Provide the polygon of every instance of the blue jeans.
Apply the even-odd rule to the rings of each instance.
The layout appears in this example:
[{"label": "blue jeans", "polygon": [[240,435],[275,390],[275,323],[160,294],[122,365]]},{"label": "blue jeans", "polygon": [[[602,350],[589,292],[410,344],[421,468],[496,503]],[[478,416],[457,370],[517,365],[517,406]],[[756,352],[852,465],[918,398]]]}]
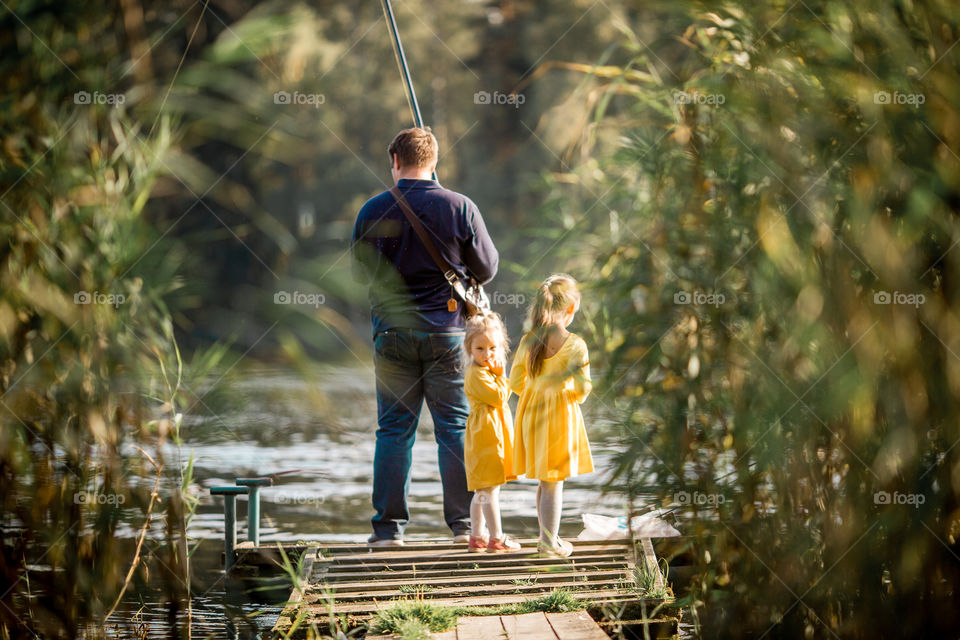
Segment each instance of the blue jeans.
[{"label": "blue jeans", "polygon": [[464,372],[462,361],[464,332],[437,333],[401,328],[379,332],[374,339],[375,364],[378,412],[378,427],[374,461],[373,504],[376,514],[371,520],[374,532],[378,538],[401,538],[409,521],[408,500],[413,446],[422,405],[425,400],[433,418],[443,492],[443,506],[445,522],[455,534],[469,533],[471,492],[467,490],[463,453],[464,436],[469,407],[463,388]]}]

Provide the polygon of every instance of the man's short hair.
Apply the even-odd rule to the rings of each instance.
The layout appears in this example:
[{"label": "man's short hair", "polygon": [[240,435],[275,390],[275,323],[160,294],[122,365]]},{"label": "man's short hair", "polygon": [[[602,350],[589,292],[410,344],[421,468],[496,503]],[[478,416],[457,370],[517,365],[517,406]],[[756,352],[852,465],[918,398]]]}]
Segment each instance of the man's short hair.
[{"label": "man's short hair", "polygon": [[431,166],[436,162],[438,155],[438,142],[431,131],[430,127],[420,128],[415,127],[402,130],[397,134],[388,147],[388,153],[392,162],[393,154],[397,155],[401,167],[407,167],[426,168]]}]

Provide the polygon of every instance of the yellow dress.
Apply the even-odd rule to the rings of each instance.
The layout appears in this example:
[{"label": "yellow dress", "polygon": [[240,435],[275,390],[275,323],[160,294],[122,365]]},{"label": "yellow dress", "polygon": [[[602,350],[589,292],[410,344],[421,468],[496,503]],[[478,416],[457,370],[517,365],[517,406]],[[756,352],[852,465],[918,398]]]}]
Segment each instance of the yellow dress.
[{"label": "yellow dress", "polygon": [[513,425],[512,414],[507,403],[510,394],[509,381],[505,375],[494,375],[488,368],[471,363],[465,372],[464,389],[471,409],[466,424],[464,447],[464,458],[468,491],[497,486],[518,478],[513,469]]},{"label": "yellow dress", "polygon": [[557,353],[543,361],[539,375],[531,379],[527,370],[528,340],[522,341],[515,355],[510,373],[510,389],[519,395],[516,416],[516,429],[514,471],[534,479],[550,481],[559,481],[594,470],[592,458],[580,406],[591,391],[588,351],[584,341],[571,332]]}]

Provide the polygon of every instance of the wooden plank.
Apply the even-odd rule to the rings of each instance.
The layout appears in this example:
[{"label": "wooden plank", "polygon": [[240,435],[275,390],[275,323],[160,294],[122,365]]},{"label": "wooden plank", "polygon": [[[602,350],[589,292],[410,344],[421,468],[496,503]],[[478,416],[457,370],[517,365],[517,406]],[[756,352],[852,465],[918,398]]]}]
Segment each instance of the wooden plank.
[{"label": "wooden plank", "polygon": [[[439,606],[493,606],[503,604],[513,604],[523,602],[529,599],[529,595],[515,594],[504,595],[438,598],[431,600],[431,604]],[[573,597],[578,600],[584,600],[594,604],[610,603],[641,600],[635,592],[627,592],[617,589],[595,590],[574,593]],[[397,604],[401,600],[387,600],[387,601],[347,603],[340,604],[335,602],[333,606],[333,613],[353,613],[357,614],[370,613],[389,608]],[[318,617],[326,620],[330,612],[327,602],[319,602],[315,604],[306,604],[307,609],[315,610]],[[651,600],[652,603],[660,604],[661,600]]]},{"label": "wooden plank", "polygon": [[464,617],[459,619],[456,631],[457,640],[501,640],[504,636],[505,632],[499,616],[481,616],[477,617]]},{"label": "wooden plank", "polygon": [[[501,553],[481,552],[470,552],[466,548],[453,550],[424,550],[418,549],[402,551],[371,551],[345,554],[323,555],[321,561],[344,565],[363,563],[367,564],[380,563],[431,561],[439,559],[503,562],[508,562],[520,557],[535,557],[538,553],[537,546],[531,545],[515,551]],[[605,546],[591,545],[574,548],[573,556],[593,555],[598,556],[625,556],[633,549],[629,546]]]},{"label": "wooden plank", "polygon": [[[547,585],[586,575],[591,580],[607,579],[614,581],[625,575],[625,568],[591,570],[585,569],[568,570],[555,572],[524,572],[523,567],[517,567],[513,572],[488,576],[476,576],[469,572],[463,575],[455,574],[448,577],[430,579],[430,586],[481,585],[509,583],[514,580],[534,580],[536,584]],[[410,584],[410,579],[395,579],[390,576],[375,575],[363,580],[351,582],[337,582],[324,585],[329,589],[340,593],[359,589],[364,590],[374,586],[378,588],[397,587]],[[322,583],[312,581],[314,586]]]},{"label": "wooden plank", "polygon": [[493,558],[478,558],[474,557],[456,558],[437,557],[419,561],[409,561],[398,559],[385,562],[359,562],[347,564],[329,563],[329,573],[341,573],[355,571],[390,571],[411,570],[416,567],[431,568],[462,569],[471,570],[479,568],[494,567],[500,568],[517,566],[517,564],[532,565],[540,565],[573,562],[585,563],[590,562],[606,562],[613,561],[626,562],[627,558],[626,554],[605,554],[577,555],[564,558],[529,556],[524,556],[517,554],[508,559],[503,557]]},{"label": "wooden plank", "polygon": [[[612,570],[627,566],[625,561],[586,562],[572,561],[550,564],[535,565],[524,568],[532,575],[539,573],[549,573],[582,569],[597,570]],[[383,572],[384,577],[395,579],[406,578],[414,580],[419,579],[450,577],[459,574],[457,570],[441,569],[421,569]],[[323,579],[326,584],[349,581],[372,580],[373,573],[363,571],[339,573],[329,571]],[[504,567],[482,567],[478,568],[460,569],[474,575],[497,575],[503,571]]]},{"label": "wooden plank", "polygon": [[559,640],[610,640],[607,635],[585,610],[560,613],[550,613],[546,615],[548,621],[551,625]]},{"label": "wooden plank", "polygon": [[[404,545],[400,547],[370,547],[362,542],[310,541],[309,545],[318,547],[323,551],[327,551],[331,553],[354,552],[369,550],[375,550],[422,549],[438,550],[449,549],[466,549],[466,543],[454,543],[447,537],[446,539],[406,539]],[[581,545],[600,546],[626,546],[632,542],[628,539],[590,541],[566,540],[576,547]],[[522,545],[537,546],[538,539],[534,537],[516,538],[514,539]]]},{"label": "wooden plank", "polygon": [[505,616],[502,624],[507,634],[508,640],[549,640],[557,637],[543,612],[532,613],[510,616],[509,624]]},{"label": "wooden plank", "polygon": [[[414,592],[395,590],[371,590],[355,592],[331,592],[337,602],[342,603],[365,601],[376,599],[393,599],[414,597],[433,600],[437,598],[455,596],[510,594],[525,594],[535,597],[545,591],[544,585],[492,585],[479,588],[475,585],[467,585]],[[572,590],[609,589],[617,587],[616,581],[600,581],[592,582],[579,580],[551,584],[548,589],[567,589]],[[327,601],[323,596],[317,596],[315,601]]]},{"label": "wooden plank", "polygon": [[310,548],[305,551],[304,561],[301,568],[301,572],[299,576],[300,588],[294,587],[288,601],[290,603],[296,602],[305,599],[306,595],[309,590],[310,586],[307,581],[312,572],[312,567],[315,561],[316,555],[316,548]]},{"label": "wooden plank", "polygon": [[504,565],[511,566],[519,562],[538,562],[562,560],[593,559],[599,560],[606,559],[625,559],[634,554],[634,550],[624,549],[613,552],[595,551],[587,551],[573,554],[565,558],[560,558],[551,555],[532,553],[494,554],[433,555],[421,557],[399,557],[383,559],[373,558],[352,558],[348,561],[332,561],[326,557],[318,558],[318,562],[322,562],[331,566],[344,568],[357,567],[367,568],[381,566],[399,566],[403,565],[444,563],[448,564],[500,566]]}]

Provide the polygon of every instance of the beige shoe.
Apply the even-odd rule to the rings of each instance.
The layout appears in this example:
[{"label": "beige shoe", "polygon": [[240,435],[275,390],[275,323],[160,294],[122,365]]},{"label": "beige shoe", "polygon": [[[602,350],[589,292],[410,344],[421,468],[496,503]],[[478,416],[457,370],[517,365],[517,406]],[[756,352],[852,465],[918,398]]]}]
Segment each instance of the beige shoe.
[{"label": "beige shoe", "polygon": [[538,541],[538,554],[543,557],[557,557],[566,558],[573,554],[573,545],[570,543],[558,538],[556,546],[550,546]]}]

